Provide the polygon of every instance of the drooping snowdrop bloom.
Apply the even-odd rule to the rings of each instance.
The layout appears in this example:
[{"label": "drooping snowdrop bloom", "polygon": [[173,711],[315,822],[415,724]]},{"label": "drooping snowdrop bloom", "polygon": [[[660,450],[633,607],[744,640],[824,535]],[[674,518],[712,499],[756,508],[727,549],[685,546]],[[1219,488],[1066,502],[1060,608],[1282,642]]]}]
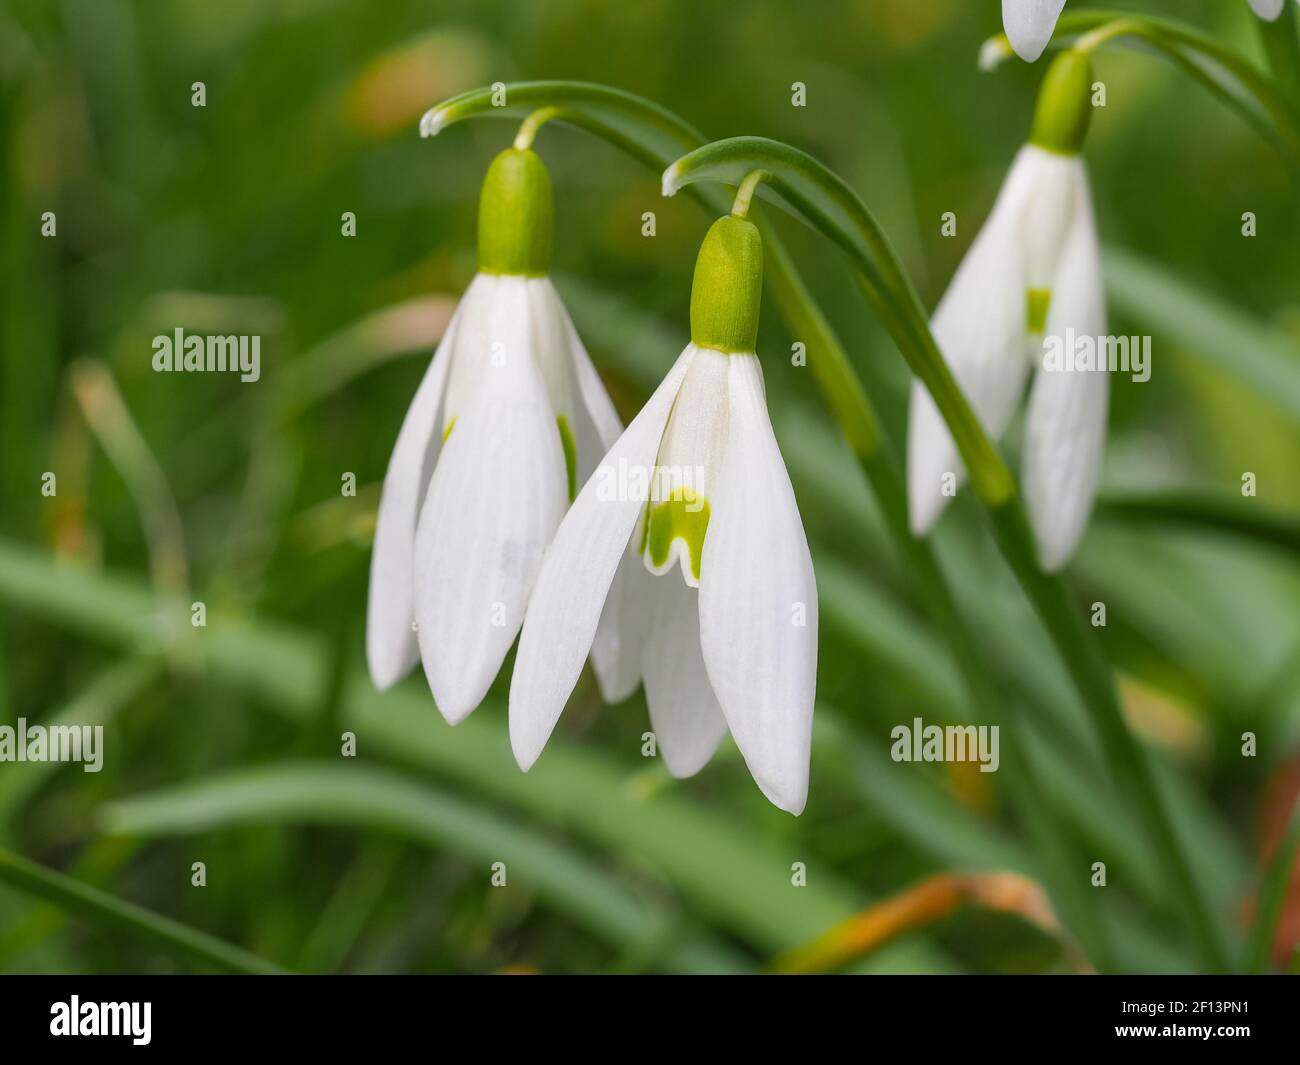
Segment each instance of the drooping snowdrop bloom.
[{"label": "drooping snowdrop bloom", "polygon": [[372,682],[382,691],[397,682],[421,659],[436,703],[449,723],[459,722],[482,701],[522,623],[524,608],[544,552],[576,488],[621,431],[619,419],[547,274],[553,238],[550,177],[532,150],[509,149],[494,160],[483,183],[479,221],[479,271],[468,288],[417,391],[401,427],[384,482],[372,555],[367,621],[367,653]]},{"label": "drooping snowdrop bloom", "polygon": [[1249,0],[1252,10],[1260,17],[1268,21],[1274,21],[1278,19],[1285,5],[1285,0]]},{"label": "drooping snowdrop bloom", "polygon": [[[1013,49],[1024,61],[1033,62],[1039,58],[1051,39],[1066,0],[1002,0],[1004,30]],[[1284,9],[1286,0],[1247,0],[1256,15],[1268,21],[1276,21]]]},{"label": "drooping snowdrop bloom", "polygon": [[[932,318],[932,331],[946,361],[987,433],[996,439],[1005,430],[1018,404],[1031,366],[1036,368],[1028,405],[1021,478],[1042,567],[1053,571],[1068,561],[1084,531],[1094,498],[1104,446],[1109,394],[1108,376],[1072,355],[1078,345],[1092,341],[1094,352],[1106,330],[1101,260],[1085,166],[1079,154],[1091,112],[1091,64],[1080,52],[1066,52],[1054,61],[1045,80],[1029,144],[1019,152],[990,216],[958,270]],[[914,533],[929,531],[965,473],[952,438],[928,391],[916,380],[912,389],[908,449],[909,510]]]},{"label": "drooping snowdrop bloom", "polygon": [[1033,62],[1039,58],[1053,34],[1056,24],[1066,0],[1002,0],[1002,9],[1004,28],[1012,48],[1024,61]]},{"label": "drooping snowdrop bloom", "polygon": [[596,639],[613,627],[619,659],[619,690],[629,695],[642,677],[658,748],[675,777],[692,776],[706,763],[729,728],[761,791],[777,806],[798,815],[806,802],[817,650],[817,598],[810,553],[792,489],[768,416],[761,369],[755,350],[761,284],[762,242],[753,224],[734,215],[714,223],[699,254],[691,303],[692,339],[666,377],[581,490],[547,553],[526,615],[512,680],[509,711],[512,746],[518,763],[525,771],[539,758]]}]

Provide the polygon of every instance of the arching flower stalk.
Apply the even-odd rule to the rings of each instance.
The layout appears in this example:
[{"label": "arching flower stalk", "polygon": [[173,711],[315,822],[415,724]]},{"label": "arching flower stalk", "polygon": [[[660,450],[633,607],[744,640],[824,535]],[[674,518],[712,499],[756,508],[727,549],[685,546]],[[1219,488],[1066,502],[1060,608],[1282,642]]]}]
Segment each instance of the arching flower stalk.
[{"label": "arching flower stalk", "polygon": [[817,653],[817,596],[810,554],[791,485],[768,417],[761,368],[755,352],[762,272],[762,247],[757,228],[735,214],[713,224],[699,254],[691,302],[691,341],[648,402],[585,484],[547,552],[523,625],[510,694],[510,735],[516,759],[525,771],[537,760],[571,693],[600,626],[618,626],[618,690],[629,695],[642,678],[659,751],[675,777],[692,776],[707,762],[729,729],[761,791],[776,805],[797,815],[806,802]]},{"label": "arching flower stalk", "polygon": [[[1109,390],[1107,374],[1089,368],[1050,365],[1043,359],[1050,340],[1059,351],[1080,337],[1101,338],[1106,328],[1101,260],[1086,169],[1079,154],[1091,115],[1091,63],[1085,54],[1072,50],[1056,58],[1045,79],[1029,144],[1019,152],[993,210],[933,315],[932,330],[945,359],[989,436],[1000,436],[1013,416],[1032,365],[1036,369],[1029,399],[1023,458],[1023,489],[1042,567],[1050,571],[1060,568],[1074,552],[1092,509],[1104,446]],[[908,449],[909,510],[913,531],[922,535],[931,528],[965,473],[955,444],[928,391],[917,381],[912,391]]]},{"label": "arching flower stalk", "polygon": [[[367,617],[367,655],[373,684],[382,691],[398,681],[421,659],[437,706],[449,723],[461,721],[482,701],[521,625],[526,601],[543,555],[577,486],[621,431],[620,421],[548,276],[552,247],[553,205],[548,171],[529,145],[537,123],[526,123],[515,146],[495,157],[481,193],[478,235],[479,271],[467,289],[405,416],[385,477],[372,556]],[[608,660],[596,650],[597,669]]]}]

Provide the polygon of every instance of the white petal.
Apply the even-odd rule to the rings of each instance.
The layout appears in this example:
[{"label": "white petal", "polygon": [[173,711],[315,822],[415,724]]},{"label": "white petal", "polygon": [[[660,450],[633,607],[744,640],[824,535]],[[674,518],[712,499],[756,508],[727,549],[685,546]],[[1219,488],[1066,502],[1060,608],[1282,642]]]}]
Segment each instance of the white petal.
[{"label": "white petal", "polygon": [[546,386],[553,411],[567,420],[571,431],[576,431],[575,411],[578,406],[576,372],[571,347],[571,338],[567,316],[558,295],[549,278],[528,278],[523,282],[527,291],[532,325],[533,354]]},{"label": "white petal", "polygon": [[484,365],[491,355],[495,315],[493,309],[499,299],[504,285],[518,289],[521,279],[478,273],[464,292],[458,312],[459,322],[458,348],[459,354],[449,369],[444,402],[441,429],[443,435],[457,418],[468,399]]},{"label": "white petal", "polygon": [[774,804],[797,815],[806,802],[816,671],[818,614],[816,587],[810,554],[791,484],[768,418],[759,363],[755,356],[732,355],[729,372],[730,432],[705,542],[700,591],[701,642],[708,676],[736,742],[759,787]]},{"label": "white petal", "polygon": [[[576,331],[566,311],[564,317],[570,339],[570,348],[574,361],[578,386],[585,409],[595,428],[602,447],[600,453],[591,459],[589,469],[594,469],[599,458],[609,449],[622,433],[623,426],[605,387]],[[585,476],[580,480],[585,483]]]},{"label": "white petal", "polygon": [[[603,699],[610,703],[621,702],[634,692],[640,681],[639,651],[643,620],[636,607],[637,587],[643,583],[634,567],[641,568],[636,559],[626,559],[620,565],[599,622],[590,652],[591,661]],[[567,342],[567,351],[578,394],[578,401],[575,405],[573,430],[576,447],[576,484],[583,485],[622,433],[623,426],[603,384],[558,295],[546,278]]]},{"label": "white petal", "polygon": [[574,687],[589,652],[614,577],[645,506],[646,495],[627,490],[637,478],[644,494],[668,416],[695,349],[687,347],[662,383],[602,461],[565,516],[548,551],[536,583],[521,636],[511,684],[509,712],[511,742],[518,765],[526,771],[540,754]]},{"label": "white petal", "polygon": [[1269,21],[1274,21],[1279,17],[1284,6],[1284,0],[1249,0],[1251,8],[1260,17]]},{"label": "white petal", "polygon": [[700,640],[699,592],[671,573],[658,578],[644,573],[650,587],[647,602],[652,621],[643,648],[643,671],[650,717],[659,750],[670,773],[678,779],[693,776],[709,761],[728,729],[705,669]]},{"label": "white petal", "polygon": [[611,704],[623,701],[635,692],[642,679],[641,650],[651,621],[647,607],[649,593],[654,579],[646,570],[634,534],[620,562],[603,608],[590,651],[592,665],[603,700]]},{"label": "white petal", "polygon": [[1064,6],[1065,0],[1003,0],[1002,7],[1004,27],[1009,40],[1018,55],[1027,62],[1034,62],[1042,53],[1051,38],[1057,21]]},{"label": "white petal", "polygon": [[465,305],[463,301],[452,319],[405,415],[384,479],[373,541],[367,609],[366,650],[372,683],[380,691],[386,690],[408,673],[420,657],[413,622],[414,542],[418,514],[441,446],[440,411],[459,324]]},{"label": "white petal", "polygon": [[[1026,502],[1042,566],[1050,572],[1061,567],[1072,555],[1084,531],[1095,496],[1105,442],[1109,389],[1109,374],[1095,370],[1052,370],[1038,369],[1029,401],[1023,457],[1023,479]],[[1048,319],[1048,336],[1065,339],[1067,328],[1076,337],[1103,338],[1107,328],[1100,251],[1086,178],[1077,200],[1076,215],[1064,253]]]},{"label": "white petal", "polygon": [[421,656],[434,698],[445,718],[454,725],[480,704],[520,627],[527,598],[546,547],[562,517],[567,500],[567,481],[559,434],[544,383],[530,351],[532,332],[524,278],[500,277],[491,306],[490,352],[442,450],[418,524],[416,539],[416,612]]},{"label": "white petal", "polygon": [[1032,175],[1020,217],[1020,229],[1026,288],[1050,291],[1059,269],[1064,247],[1075,217],[1078,192],[1086,183],[1086,169],[1080,157],[1057,154],[1031,145],[1022,150]]},{"label": "white petal", "polygon": [[[1018,154],[989,217],[957,271],[933,316],[932,330],[941,351],[986,432],[995,439],[1005,430],[1020,396],[1030,364],[1027,354],[1026,291],[1022,222],[1046,154],[1027,147]],[[944,491],[947,475],[952,475],[954,486],[964,480],[965,470],[950,434],[930,394],[919,381],[913,381],[908,432],[908,480],[910,524],[918,536],[929,530],[951,497]]]}]

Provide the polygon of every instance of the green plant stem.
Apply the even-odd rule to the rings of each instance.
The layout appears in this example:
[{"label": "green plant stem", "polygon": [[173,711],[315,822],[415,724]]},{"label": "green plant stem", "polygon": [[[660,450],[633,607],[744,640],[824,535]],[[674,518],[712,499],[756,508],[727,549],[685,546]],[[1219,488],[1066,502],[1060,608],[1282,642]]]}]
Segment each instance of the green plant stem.
[{"label": "green plant stem", "polygon": [[[890,465],[889,460],[880,457],[882,435],[879,418],[858,375],[830,325],[806,289],[785,248],[761,217],[755,216],[765,243],[765,279],[776,304],[793,337],[805,344],[814,380],[837,426],[872,483],[872,489],[882,507],[890,505],[884,492],[887,487],[897,486],[899,503],[903,499],[901,481],[896,469],[887,481],[874,481],[872,470]],[[901,537],[896,535],[896,546],[904,552],[914,540],[903,526]]]},{"label": "green plant stem", "polygon": [[526,150],[531,148],[538,131],[545,122],[564,117],[565,112],[559,107],[545,107],[532,112],[522,123],[513,143],[513,147],[517,150]]},{"label": "green plant stem", "polygon": [[106,926],[116,927],[151,941],[171,953],[201,965],[239,974],[283,974],[285,970],[244,950],[174,920],[118,898],[7,851],[0,851],[0,881]]},{"label": "green plant stem", "polygon": [[1090,631],[1060,578],[1043,573],[1035,563],[1032,535],[1022,508],[1015,502],[989,511],[998,545],[1050,635],[1094,721],[1105,752],[1113,784],[1122,792],[1127,785],[1136,794],[1147,832],[1176,883],[1181,887],[1185,910],[1207,960],[1219,972],[1230,966],[1219,925],[1188,861],[1155,776],[1149,754],[1127,727],[1111,673],[1094,634]]},{"label": "green plant stem", "polygon": [[1045,791],[1023,746],[1016,741],[1014,702],[997,697],[984,656],[971,635],[970,625],[962,618],[948,583],[927,543],[910,535],[902,485],[886,444],[881,455],[861,463],[881,502],[883,515],[897,542],[905,544],[905,557],[930,615],[944,637],[981,721],[1014,726],[1003,733],[1004,759],[1013,772],[1006,775],[1007,787],[1048,872],[1045,885],[1078,937],[1092,964],[1100,971],[1110,971],[1114,967],[1113,948],[1090,900],[1084,897],[1085,880],[1077,872],[1057,828],[1046,817]]},{"label": "green plant stem", "polygon": [[753,171],[744,178],[737,192],[731,212],[734,217],[743,218],[747,217],[754,194],[758,186],[766,176],[763,171]]}]

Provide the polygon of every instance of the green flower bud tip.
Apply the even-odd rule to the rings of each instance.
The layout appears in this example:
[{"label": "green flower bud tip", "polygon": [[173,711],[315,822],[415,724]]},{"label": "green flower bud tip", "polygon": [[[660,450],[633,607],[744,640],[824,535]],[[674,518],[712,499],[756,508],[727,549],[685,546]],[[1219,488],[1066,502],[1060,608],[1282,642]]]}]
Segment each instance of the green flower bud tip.
[{"label": "green flower bud tip", "polygon": [[1074,156],[1081,151],[1092,115],[1093,68],[1088,54],[1069,49],[1057,56],[1049,67],[1040,89],[1029,143],[1053,153]]},{"label": "green flower bud tip", "polygon": [[695,270],[690,309],[692,340],[696,345],[730,353],[753,353],[756,347],[761,295],[763,258],[762,241],[756,226],[745,219],[727,215],[712,225],[701,247]]},{"label": "green flower bud tip", "polygon": [[481,272],[499,275],[545,276],[550,269],[553,238],[553,201],[549,174],[538,156],[532,150],[510,148],[500,153],[491,163],[482,187],[478,226],[479,268]]}]

